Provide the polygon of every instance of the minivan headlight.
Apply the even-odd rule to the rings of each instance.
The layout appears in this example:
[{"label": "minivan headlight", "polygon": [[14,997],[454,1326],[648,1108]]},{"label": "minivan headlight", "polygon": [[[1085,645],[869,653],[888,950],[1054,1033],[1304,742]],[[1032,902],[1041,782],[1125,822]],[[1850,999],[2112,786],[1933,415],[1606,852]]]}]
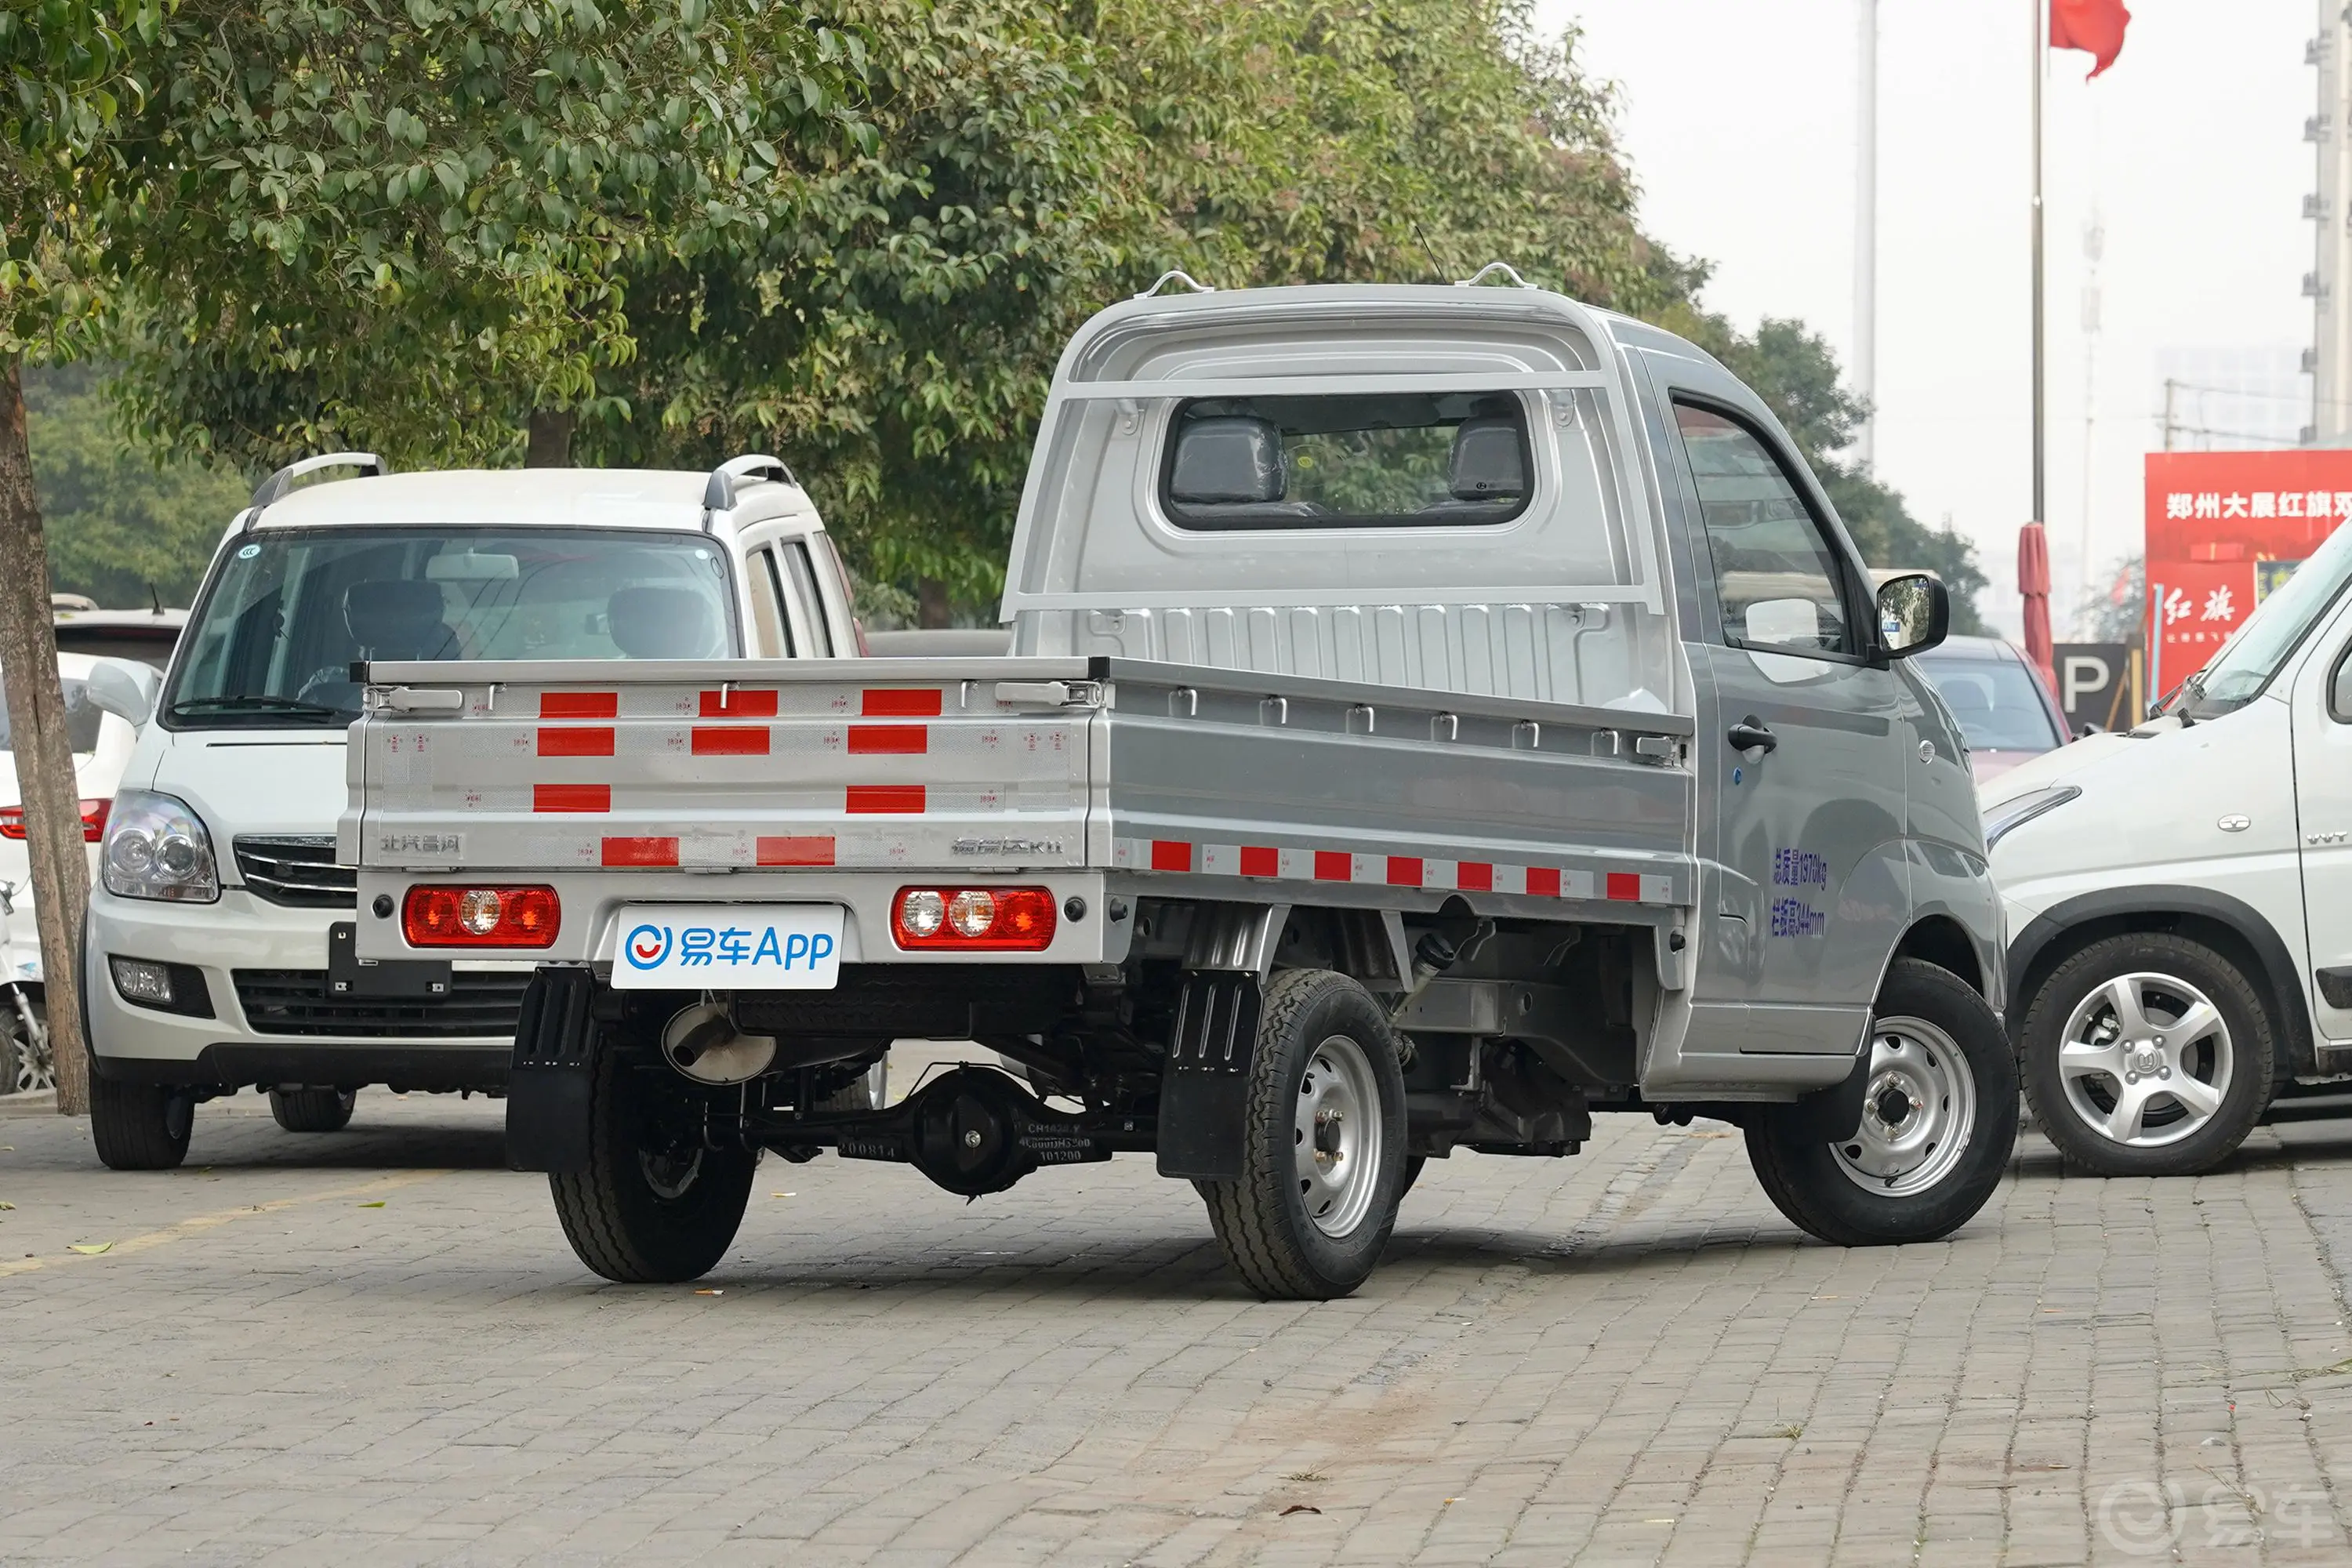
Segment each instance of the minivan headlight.
[{"label": "minivan headlight", "polygon": [[1988,854],[2003,837],[2025,823],[2060,806],[2079,796],[2082,792],[2078,786],[2060,785],[2026,793],[1995,806],[1984,815],[1983,823]]},{"label": "minivan headlight", "polygon": [[101,851],[101,879],[106,890],[119,897],[187,902],[211,902],[219,900],[217,867],[210,837],[203,823],[185,803],[169,795],[126,789],[116,797]]}]

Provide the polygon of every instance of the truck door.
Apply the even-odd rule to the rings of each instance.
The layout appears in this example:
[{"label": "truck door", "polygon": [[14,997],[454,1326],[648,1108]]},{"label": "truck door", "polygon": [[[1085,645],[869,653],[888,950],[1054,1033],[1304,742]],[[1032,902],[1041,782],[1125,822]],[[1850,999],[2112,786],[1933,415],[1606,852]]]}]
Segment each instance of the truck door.
[{"label": "truck door", "polygon": [[2303,894],[2309,946],[2313,1017],[2316,1033],[2327,1042],[2352,1042],[2352,612],[2340,612],[2323,627],[2290,695]]},{"label": "truck door", "polygon": [[1906,921],[1910,899],[1903,853],[1908,726],[1899,723],[1895,673],[1870,662],[1867,584],[1804,472],[1774,435],[1727,396],[1717,401],[1665,376],[1678,480],[1704,540],[1695,545],[1701,595],[1712,600],[1702,642],[1690,645],[1699,713],[1696,752],[1702,850],[1715,907],[1693,978],[1694,1029],[1687,1049],[1851,1054],[1859,1041],[1885,961]]}]

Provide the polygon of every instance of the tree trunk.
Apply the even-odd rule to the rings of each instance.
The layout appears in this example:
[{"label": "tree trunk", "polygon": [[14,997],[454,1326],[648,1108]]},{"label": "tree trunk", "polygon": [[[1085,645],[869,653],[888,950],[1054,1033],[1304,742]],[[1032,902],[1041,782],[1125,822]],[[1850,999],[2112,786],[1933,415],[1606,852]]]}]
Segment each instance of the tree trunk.
[{"label": "tree trunk", "polygon": [[532,411],[529,418],[525,468],[564,468],[572,466],[571,445],[577,417],[572,413],[541,409]]},{"label": "tree trunk", "polygon": [[89,1104],[88,1067],[76,977],[80,937],[89,894],[89,872],[71,745],[58,668],[43,521],[31,468],[18,358],[9,355],[0,374],[0,661],[37,912],[48,1025],[60,1112],[86,1115]]},{"label": "tree trunk", "polygon": [[947,587],[942,581],[931,578],[919,578],[917,584],[919,626],[923,628],[946,628],[951,626],[950,605]]}]

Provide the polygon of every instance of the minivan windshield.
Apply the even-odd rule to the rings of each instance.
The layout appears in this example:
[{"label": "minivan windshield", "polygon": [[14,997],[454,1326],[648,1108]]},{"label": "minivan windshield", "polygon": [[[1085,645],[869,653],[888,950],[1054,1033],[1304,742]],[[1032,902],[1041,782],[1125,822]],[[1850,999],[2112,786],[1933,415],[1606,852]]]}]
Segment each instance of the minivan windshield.
[{"label": "minivan windshield", "polygon": [[2173,706],[2192,720],[2210,719],[2234,710],[2260,695],[2352,576],[2352,528],[2340,528],[2260,605],[2204,669],[2185,683]]},{"label": "minivan windshield", "polygon": [[344,726],[358,714],[362,689],[350,677],[358,660],[693,658],[730,657],[739,646],[724,552],[705,536],[614,529],[496,529],[417,526],[266,531],[229,543],[205,586],[163,712],[174,728]]}]

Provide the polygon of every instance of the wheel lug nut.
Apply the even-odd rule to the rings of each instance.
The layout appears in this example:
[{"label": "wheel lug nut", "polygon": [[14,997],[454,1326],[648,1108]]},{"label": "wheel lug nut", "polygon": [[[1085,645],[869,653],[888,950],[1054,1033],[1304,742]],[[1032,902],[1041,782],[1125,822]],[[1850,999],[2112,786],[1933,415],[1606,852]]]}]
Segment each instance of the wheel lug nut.
[{"label": "wheel lug nut", "polygon": [[2138,1080],[2139,1075],[2134,1072],[2127,1072],[2125,1076],[2125,1080],[2127,1086],[2136,1084]]}]

